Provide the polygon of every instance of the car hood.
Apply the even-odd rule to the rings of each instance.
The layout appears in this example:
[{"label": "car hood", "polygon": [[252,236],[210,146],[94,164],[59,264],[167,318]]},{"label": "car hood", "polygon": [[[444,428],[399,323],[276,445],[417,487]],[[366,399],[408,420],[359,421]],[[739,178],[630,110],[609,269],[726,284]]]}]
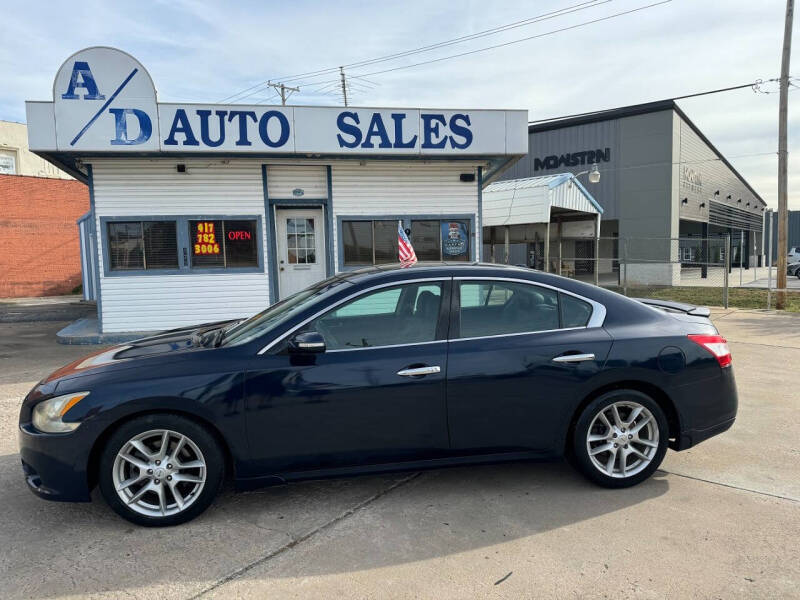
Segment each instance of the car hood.
[{"label": "car hood", "polygon": [[172,355],[196,349],[198,346],[194,338],[195,334],[201,334],[236,323],[239,320],[227,320],[165,331],[152,336],[143,338],[102,350],[81,358],[69,364],[54,372],[44,380],[46,382],[91,370],[123,363],[128,363],[141,359],[150,358],[156,355]]}]

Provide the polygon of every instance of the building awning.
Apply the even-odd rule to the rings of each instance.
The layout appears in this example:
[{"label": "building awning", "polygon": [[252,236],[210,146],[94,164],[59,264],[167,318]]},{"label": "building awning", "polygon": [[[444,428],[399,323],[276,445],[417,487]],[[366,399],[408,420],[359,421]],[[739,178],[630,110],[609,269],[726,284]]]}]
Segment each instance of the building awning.
[{"label": "building awning", "polygon": [[492,183],[483,190],[483,200],[482,223],[484,227],[539,223],[549,223],[553,214],[584,213],[586,218],[598,218],[593,215],[602,215],[603,209],[571,172],[551,175],[503,181]]}]

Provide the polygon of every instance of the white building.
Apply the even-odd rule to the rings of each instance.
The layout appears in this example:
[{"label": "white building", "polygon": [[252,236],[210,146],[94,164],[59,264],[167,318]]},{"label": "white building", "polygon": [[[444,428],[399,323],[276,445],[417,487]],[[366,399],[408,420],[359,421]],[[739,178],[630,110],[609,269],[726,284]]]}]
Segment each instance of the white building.
[{"label": "white building", "polygon": [[29,150],[27,129],[26,124],[0,120],[0,175],[16,175],[63,179],[72,179],[72,177],[52,164],[33,153]]},{"label": "white building", "polygon": [[527,111],[174,104],[159,103],[150,75],[136,59],[114,48],[96,47],[79,51],[64,63],[55,77],[53,101],[27,103],[30,149],[90,185],[92,212],[84,224],[85,288],[93,290],[98,303],[98,319],[102,332],[148,331],[251,315],[266,305],[335,273],[374,264],[397,262],[397,225],[407,230],[420,260],[478,260],[481,254],[481,188],[528,150]]}]

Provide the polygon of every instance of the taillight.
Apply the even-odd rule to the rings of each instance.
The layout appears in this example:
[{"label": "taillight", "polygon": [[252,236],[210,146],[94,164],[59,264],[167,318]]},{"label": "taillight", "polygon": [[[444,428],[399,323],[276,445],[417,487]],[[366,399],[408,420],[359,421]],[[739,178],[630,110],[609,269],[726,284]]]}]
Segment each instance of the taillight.
[{"label": "taillight", "polygon": [[722,336],[714,335],[691,334],[687,337],[704,348],[716,358],[720,366],[724,368],[731,365],[732,359],[730,351],[726,341]]}]

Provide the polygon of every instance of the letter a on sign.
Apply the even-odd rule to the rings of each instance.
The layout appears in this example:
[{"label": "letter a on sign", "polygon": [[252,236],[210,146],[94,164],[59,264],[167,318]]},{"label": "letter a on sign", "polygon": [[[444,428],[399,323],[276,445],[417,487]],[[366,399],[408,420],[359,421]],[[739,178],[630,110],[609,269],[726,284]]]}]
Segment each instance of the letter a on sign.
[{"label": "letter a on sign", "polygon": [[87,91],[83,98],[87,100],[104,100],[105,96],[99,93],[97,85],[88,63],[84,61],[74,61],[72,72],[67,91],[60,97],[70,100],[80,98],[75,92],[76,88],[83,88]]}]

